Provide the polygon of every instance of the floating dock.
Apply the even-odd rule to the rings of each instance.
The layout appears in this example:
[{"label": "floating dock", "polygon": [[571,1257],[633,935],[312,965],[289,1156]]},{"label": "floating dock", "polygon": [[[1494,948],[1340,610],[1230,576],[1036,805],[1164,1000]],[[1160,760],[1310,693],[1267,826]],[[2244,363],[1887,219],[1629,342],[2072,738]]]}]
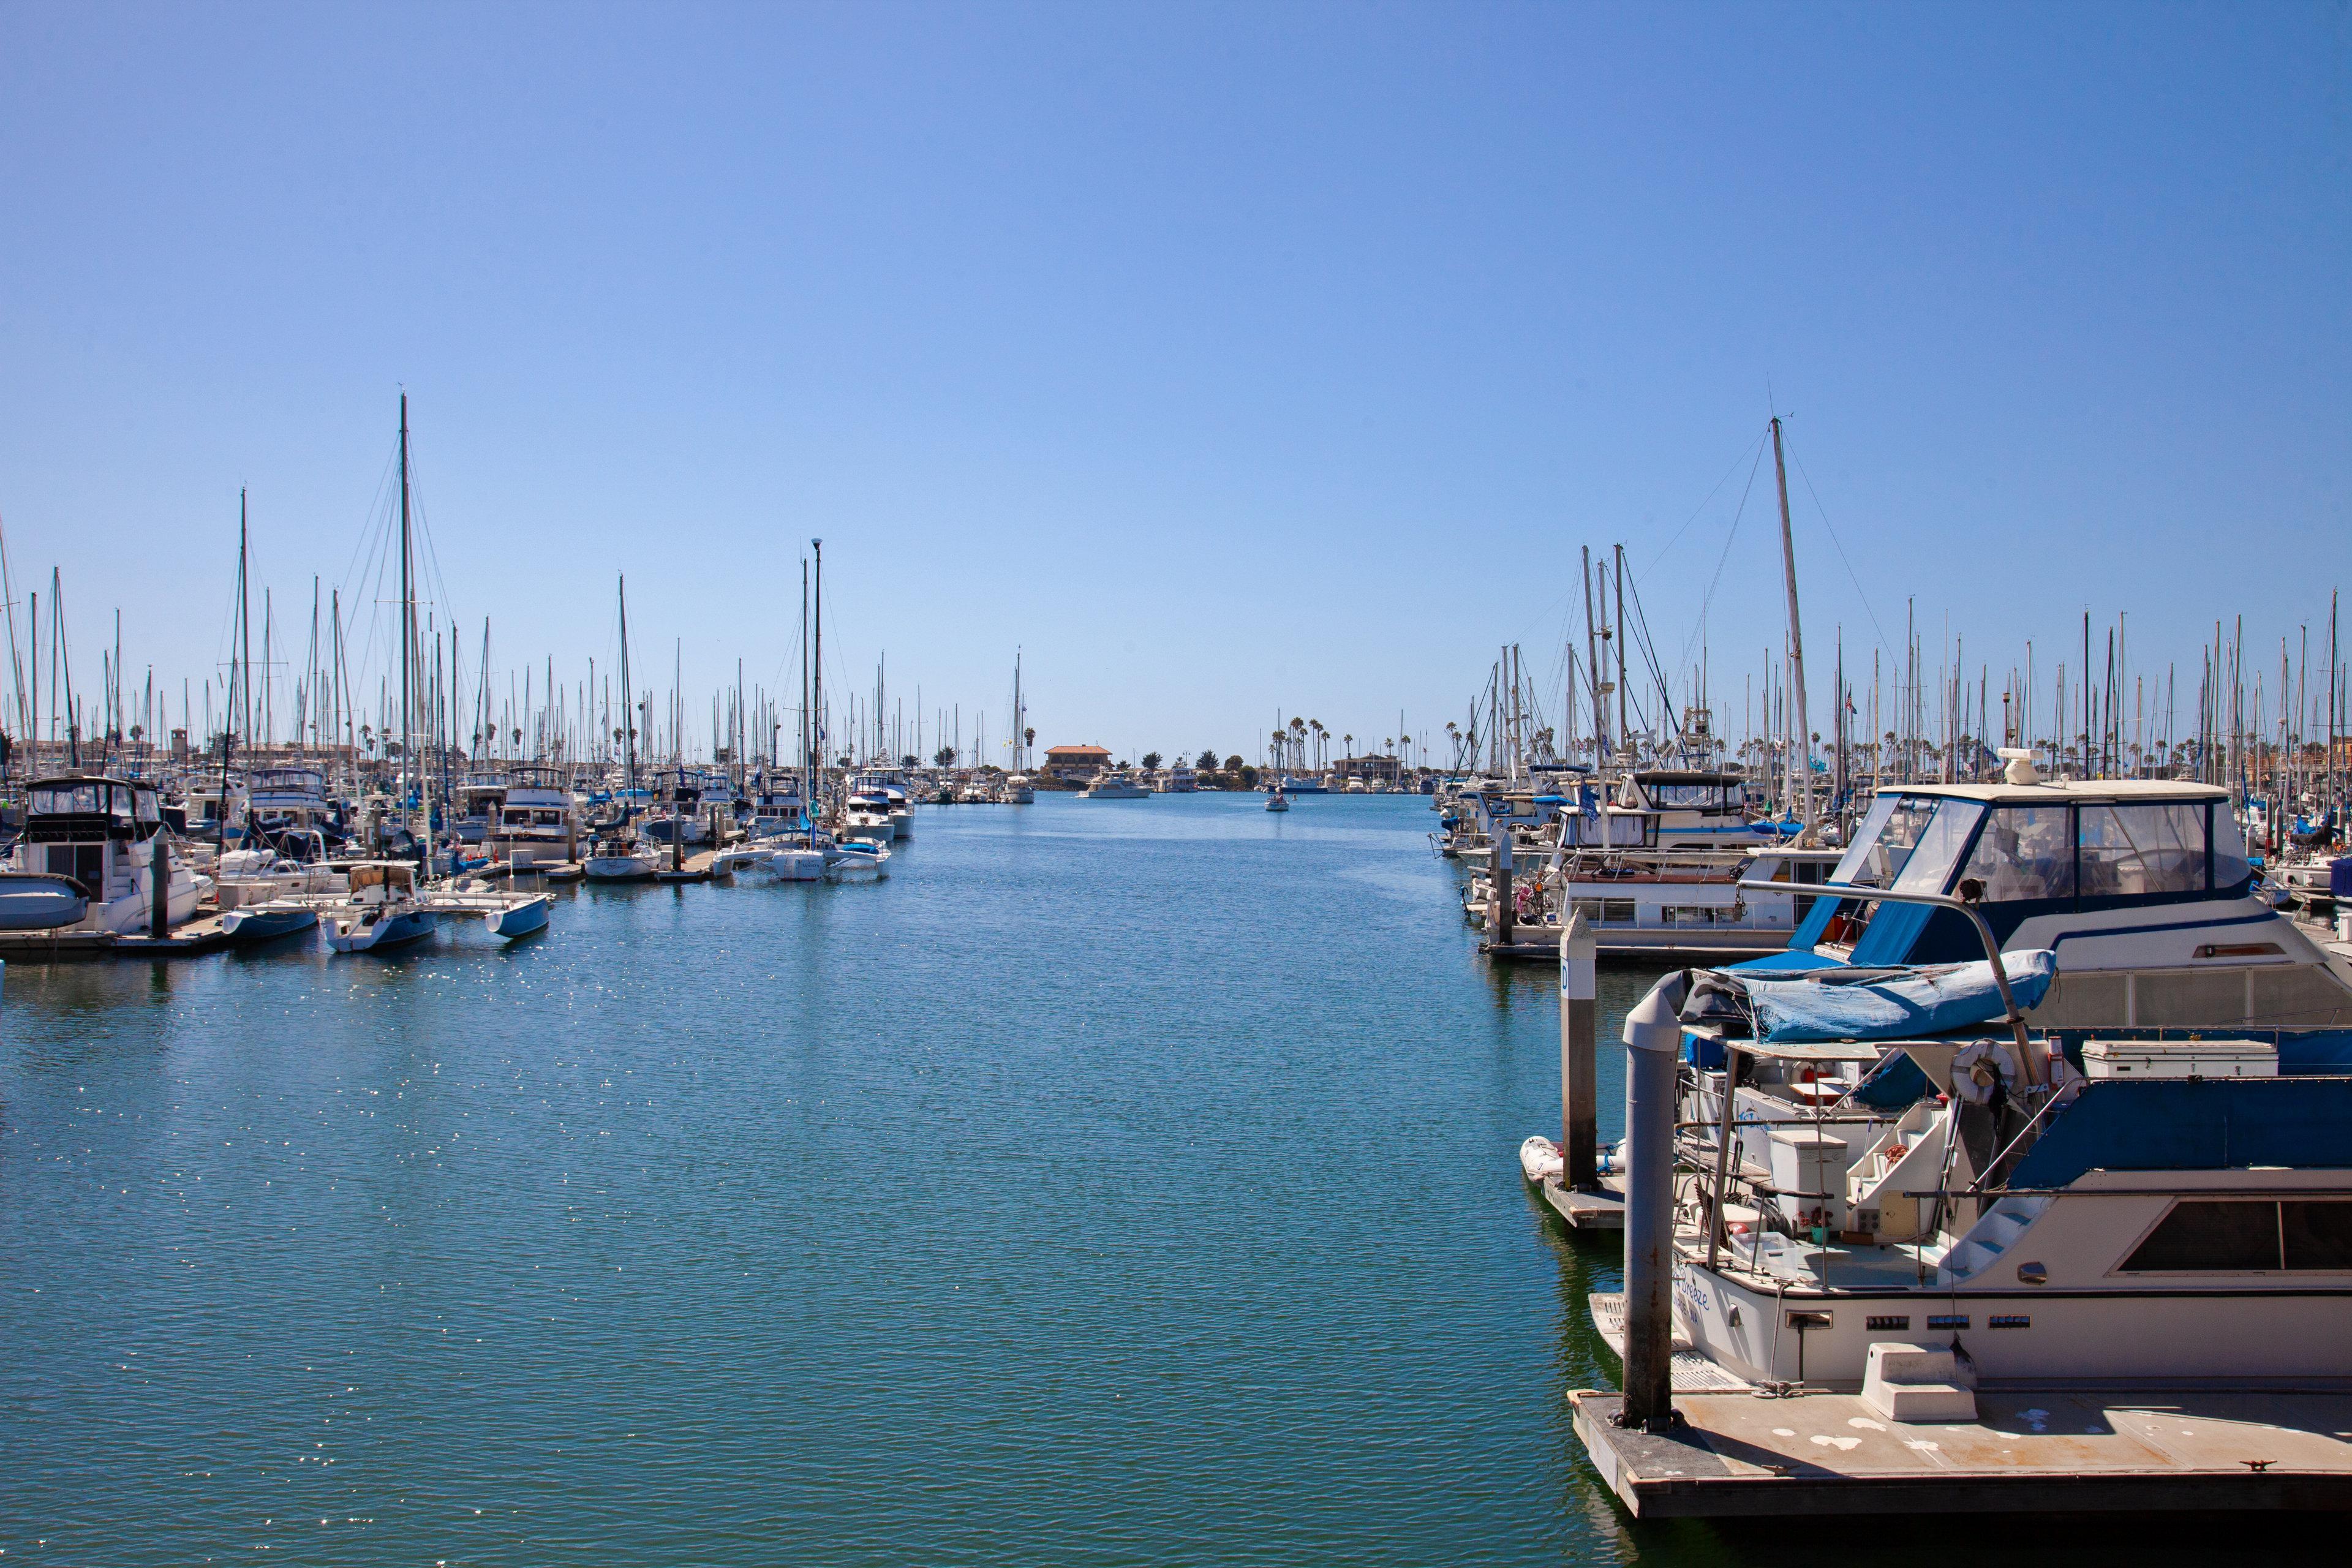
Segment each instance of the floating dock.
[{"label": "floating dock", "polygon": [[1978,1392],[1978,1420],[1959,1425],[1886,1421],[1857,1395],[1807,1393],[1775,1398],[1763,1391],[1682,1393],[1678,1375],[1673,1433],[1645,1434],[1615,1426],[1622,1396],[1591,1390],[1570,1394],[1574,1428],[1603,1480],[1638,1519],[1948,1513],[1979,1514],[2083,1511],[2352,1510],[2352,1392],[2170,1391],[2104,1394],[2082,1390]]},{"label": "floating dock", "polygon": [[1605,1190],[1597,1191],[1568,1187],[1556,1179],[1545,1179],[1538,1187],[1545,1203],[1570,1229],[1621,1231],[1623,1227],[1623,1200],[1622,1194]]},{"label": "floating dock", "polygon": [[164,939],[142,933],[79,931],[0,932],[0,960],[36,962],[83,956],[155,957],[198,956],[229,946],[230,938],[222,931],[218,913],[207,913],[179,922]]}]

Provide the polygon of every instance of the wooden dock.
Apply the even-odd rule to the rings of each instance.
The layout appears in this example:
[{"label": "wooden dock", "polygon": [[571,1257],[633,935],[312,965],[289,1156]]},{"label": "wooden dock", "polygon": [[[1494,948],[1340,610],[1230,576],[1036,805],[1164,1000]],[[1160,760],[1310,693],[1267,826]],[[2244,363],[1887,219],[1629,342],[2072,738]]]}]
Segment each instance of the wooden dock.
[{"label": "wooden dock", "polygon": [[222,930],[218,912],[199,915],[178,924],[167,938],[158,939],[147,934],[81,931],[0,932],[0,960],[35,963],[78,957],[179,957],[206,954],[228,946],[231,939]]},{"label": "wooden dock", "polygon": [[1622,1398],[1603,1391],[1570,1394],[1574,1427],[1601,1477],[1636,1518],[1714,1518],[1884,1514],[2352,1510],[2352,1392],[2176,1391],[2123,1394],[2073,1390],[1979,1392],[1979,1419],[1964,1425],[1895,1423],[1879,1415],[1857,1395],[1814,1394],[1767,1398],[1757,1392],[1675,1394],[1675,1430],[1666,1435],[1630,1431],[1613,1425]]},{"label": "wooden dock", "polygon": [[714,878],[714,863],[718,858],[717,851],[706,849],[684,857],[681,869],[672,869],[666,866],[656,872],[655,880],[667,883],[684,883],[708,881]]},{"label": "wooden dock", "polygon": [[1562,1221],[1574,1230],[1595,1230],[1622,1231],[1623,1225],[1623,1200],[1622,1194],[1603,1190],[1596,1191],[1570,1188],[1555,1179],[1546,1179],[1538,1188],[1545,1202]]}]

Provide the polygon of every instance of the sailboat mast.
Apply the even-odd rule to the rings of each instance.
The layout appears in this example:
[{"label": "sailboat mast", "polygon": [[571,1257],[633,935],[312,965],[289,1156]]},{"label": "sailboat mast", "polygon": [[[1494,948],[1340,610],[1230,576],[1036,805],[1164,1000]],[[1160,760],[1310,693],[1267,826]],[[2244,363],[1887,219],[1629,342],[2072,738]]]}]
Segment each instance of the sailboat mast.
[{"label": "sailboat mast", "polygon": [[1771,422],[1781,528],[1788,618],[1788,642],[1791,705],[1783,712],[1793,716],[1794,731],[1788,752],[1789,797],[1793,804],[1801,797],[1801,821],[1808,829],[1813,825],[1813,803],[1810,760],[1810,735],[1797,581],[1783,454],[1780,420],[1775,415]]},{"label": "sailboat mast", "polygon": [[[247,490],[240,489],[238,614],[241,645],[241,668],[237,675],[238,689],[242,696],[242,721],[241,733],[249,745],[252,732],[252,719],[247,519]],[[53,623],[55,618],[53,593]]]},{"label": "sailboat mast", "polygon": [[413,746],[413,694],[411,679],[414,656],[414,605],[410,545],[411,509],[406,401],[404,391],[401,395],[398,452],[401,569],[402,749],[399,776],[401,786],[399,808],[404,816],[408,810],[407,794]]},{"label": "sailboat mast", "polygon": [[803,558],[803,578],[802,644],[803,669],[799,693],[801,714],[799,742],[799,759],[802,772],[801,793],[805,813],[814,801],[814,770],[811,763],[813,727],[809,708],[810,633],[810,581],[808,562]]},{"label": "sailboat mast", "polygon": [[[621,649],[621,668],[625,701],[624,725],[625,788],[633,794],[635,788],[634,741],[635,711],[633,688],[631,682],[625,607],[625,578],[623,574],[618,580]],[[627,807],[624,807],[623,820],[626,818]]]},{"label": "sailboat mast", "polygon": [[[822,723],[822,542],[821,538],[813,540],[814,563],[814,619],[811,646],[813,652],[810,694],[812,733],[814,742],[816,779],[821,779],[825,763],[825,739]],[[812,794],[815,793],[817,784],[812,782]]]}]

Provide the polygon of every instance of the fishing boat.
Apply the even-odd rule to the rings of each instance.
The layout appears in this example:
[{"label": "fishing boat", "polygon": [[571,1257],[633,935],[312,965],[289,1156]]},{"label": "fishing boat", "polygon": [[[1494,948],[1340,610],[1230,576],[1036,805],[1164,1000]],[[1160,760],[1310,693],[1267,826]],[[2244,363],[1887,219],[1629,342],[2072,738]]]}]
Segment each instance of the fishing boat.
[{"label": "fishing boat", "polygon": [[347,953],[383,952],[406,946],[434,934],[435,915],[416,896],[415,867],[405,861],[372,860],[354,863],[350,869],[350,886],[345,903],[329,909],[323,922],[327,943],[333,952]]}]

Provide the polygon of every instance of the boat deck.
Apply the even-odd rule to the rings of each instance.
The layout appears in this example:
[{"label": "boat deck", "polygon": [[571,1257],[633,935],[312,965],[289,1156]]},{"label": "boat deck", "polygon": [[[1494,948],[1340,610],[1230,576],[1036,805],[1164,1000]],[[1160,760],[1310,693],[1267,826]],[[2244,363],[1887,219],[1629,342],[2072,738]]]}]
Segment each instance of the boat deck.
[{"label": "boat deck", "polygon": [[2060,1389],[1979,1392],[1978,1421],[1960,1425],[1888,1422],[1855,1395],[1818,1394],[1768,1398],[1756,1392],[1685,1392],[1676,1388],[1676,1430],[1664,1436],[1628,1431],[1612,1424],[1622,1398],[1603,1391],[1570,1394],[1574,1427],[1601,1477],[1637,1518],[1734,1517],[1941,1512],[1994,1513],[2352,1509],[2352,1392],[2115,1392]]}]

